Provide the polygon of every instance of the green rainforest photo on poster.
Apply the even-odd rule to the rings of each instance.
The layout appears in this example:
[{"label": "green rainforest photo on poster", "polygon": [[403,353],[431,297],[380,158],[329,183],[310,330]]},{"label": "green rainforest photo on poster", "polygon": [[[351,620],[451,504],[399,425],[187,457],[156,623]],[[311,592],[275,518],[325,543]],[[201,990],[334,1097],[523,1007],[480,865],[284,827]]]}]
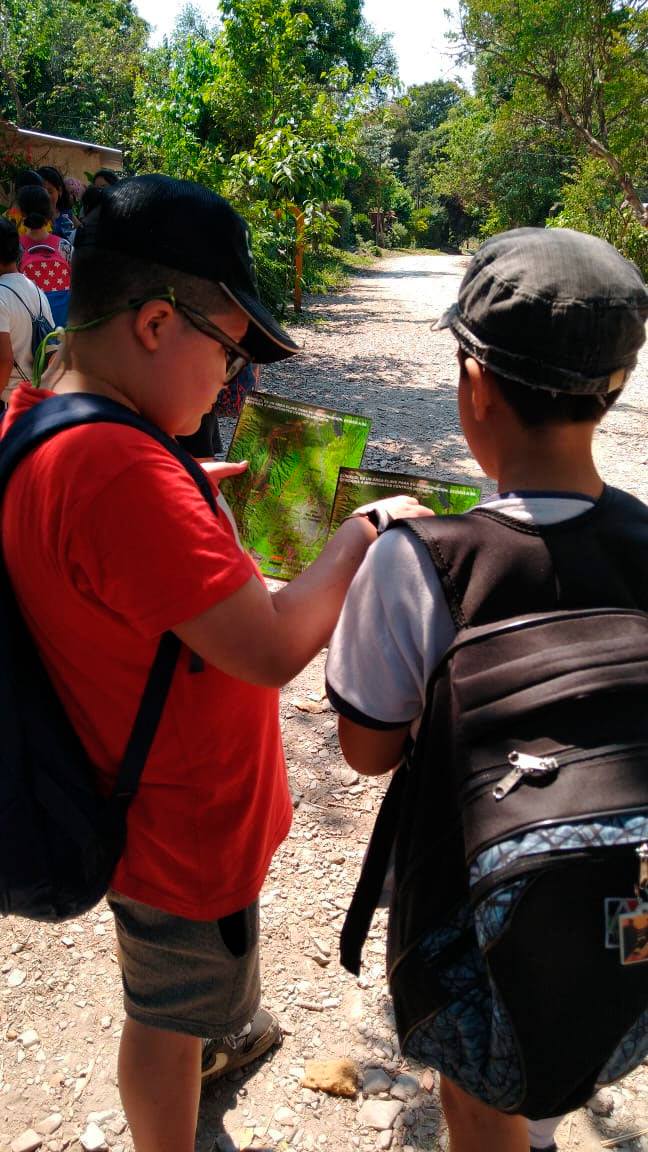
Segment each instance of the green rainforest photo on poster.
[{"label": "green rainforest photo on poster", "polygon": [[227,457],[229,461],[249,460],[249,468],[243,475],[223,482],[222,490],[235,517],[243,545],[253,556],[264,575],[287,580],[300,572],[317,557],[326,541],[340,467],[356,468],[361,462],[372,421],[362,416],[318,407],[254,391],[248,395],[241,411]]},{"label": "green rainforest photo on poster", "polygon": [[333,533],[354,510],[365,504],[399,494],[415,497],[419,502],[432,510],[438,515],[459,514],[473,507],[479,502],[481,491],[479,487],[429,478],[423,478],[404,473],[396,473],[373,470],[359,470],[345,467],[340,470],[330,525],[329,534]]}]

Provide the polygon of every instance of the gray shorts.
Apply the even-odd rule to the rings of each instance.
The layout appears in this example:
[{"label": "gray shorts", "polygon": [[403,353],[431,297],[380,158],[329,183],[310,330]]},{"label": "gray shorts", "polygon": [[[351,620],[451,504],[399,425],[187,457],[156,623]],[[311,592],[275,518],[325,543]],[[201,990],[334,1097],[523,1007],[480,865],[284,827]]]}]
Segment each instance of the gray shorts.
[{"label": "gray shorts", "polygon": [[258,947],[259,923],[257,902],[231,916],[208,922],[188,920],[153,908],[111,890],[106,897],[115,917],[124,993],[124,1005],[127,1016],[150,1026],[203,1038],[220,1038],[240,1030],[254,1015],[261,1001]]}]

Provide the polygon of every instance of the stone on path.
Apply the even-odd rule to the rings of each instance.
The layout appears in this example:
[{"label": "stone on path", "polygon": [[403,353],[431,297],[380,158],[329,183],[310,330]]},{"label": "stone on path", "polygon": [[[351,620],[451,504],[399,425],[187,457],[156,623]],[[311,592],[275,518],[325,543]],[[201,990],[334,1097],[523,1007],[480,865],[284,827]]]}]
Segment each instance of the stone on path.
[{"label": "stone on path", "polygon": [[361,1127],[368,1127],[380,1131],[391,1129],[403,1106],[402,1102],[391,1100],[386,1101],[378,1100],[371,1100],[363,1102],[358,1114],[358,1121]]},{"label": "stone on path", "polygon": [[428,1092],[433,1092],[435,1081],[434,1072],[428,1068],[423,1072],[421,1079],[421,1087]]},{"label": "stone on path", "polygon": [[99,1152],[107,1147],[104,1133],[94,1122],[90,1122],[80,1138],[80,1143],[86,1152]]},{"label": "stone on path", "polygon": [[63,1117],[61,1113],[55,1112],[46,1117],[35,1125],[36,1131],[42,1135],[49,1136],[56,1132],[63,1122]]},{"label": "stone on path", "polygon": [[305,1073],[300,1086],[313,1090],[320,1090],[332,1095],[353,1098],[357,1095],[359,1083],[359,1070],[355,1061],[345,1058],[322,1060],[308,1060],[305,1064]]},{"label": "stone on path", "polygon": [[414,1075],[402,1074],[397,1077],[391,1090],[392,1097],[402,1101],[406,1101],[412,1099],[419,1092],[419,1081]]},{"label": "stone on path", "polygon": [[11,1145],[11,1152],[33,1152],[41,1146],[42,1142],[42,1137],[32,1129],[28,1129],[13,1141]]},{"label": "stone on path", "polygon": [[598,1116],[605,1117],[611,1116],[614,1109],[614,1098],[611,1092],[605,1089],[601,1089],[590,1099],[587,1106],[591,1112]]},{"label": "stone on path", "polygon": [[382,1092],[386,1092],[390,1090],[392,1086],[392,1080],[382,1067],[369,1067],[364,1070],[363,1075],[362,1091],[365,1096],[377,1095]]},{"label": "stone on path", "polygon": [[12,969],[7,978],[7,985],[13,988],[18,987],[23,983],[26,978],[26,972],[19,969]]},{"label": "stone on path", "polygon": [[34,1029],[26,1029],[18,1038],[19,1042],[23,1048],[28,1049],[39,1043],[40,1039],[38,1032]]},{"label": "stone on path", "polygon": [[298,1116],[291,1108],[284,1106],[277,1108],[273,1118],[280,1126],[293,1126],[297,1124],[298,1120]]}]

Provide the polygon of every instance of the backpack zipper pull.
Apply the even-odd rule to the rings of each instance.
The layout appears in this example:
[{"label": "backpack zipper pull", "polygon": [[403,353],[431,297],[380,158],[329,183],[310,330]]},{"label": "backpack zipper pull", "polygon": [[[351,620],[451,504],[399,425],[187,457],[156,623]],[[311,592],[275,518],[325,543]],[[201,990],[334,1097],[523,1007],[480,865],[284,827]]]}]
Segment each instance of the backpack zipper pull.
[{"label": "backpack zipper pull", "polygon": [[[557,772],[559,768],[557,760],[552,757],[538,757],[530,754],[514,751],[508,754],[508,762],[513,766],[511,771],[501,779],[491,793],[497,802],[503,799],[527,777],[534,778],[553,772]],[[647,847],[647,868],[648,866],[648,845]]]}]

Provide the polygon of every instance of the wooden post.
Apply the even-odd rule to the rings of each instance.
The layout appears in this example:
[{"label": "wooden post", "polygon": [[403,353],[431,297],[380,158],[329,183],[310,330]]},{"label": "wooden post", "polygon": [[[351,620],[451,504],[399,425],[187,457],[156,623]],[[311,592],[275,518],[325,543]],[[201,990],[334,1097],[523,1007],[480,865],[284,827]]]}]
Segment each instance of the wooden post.
[{"label": "wooden post", "polygon": [[302,277],[305,242],[304,241],[304,212],[298,205],[291,203],[286,203],[283,209],[277,209],[275,214],[279,216],[283,210],[287,211],[295,218],[296,226],[295,271],[295,278],[293,298],[295,311],[300,313],[302,301]]}]

